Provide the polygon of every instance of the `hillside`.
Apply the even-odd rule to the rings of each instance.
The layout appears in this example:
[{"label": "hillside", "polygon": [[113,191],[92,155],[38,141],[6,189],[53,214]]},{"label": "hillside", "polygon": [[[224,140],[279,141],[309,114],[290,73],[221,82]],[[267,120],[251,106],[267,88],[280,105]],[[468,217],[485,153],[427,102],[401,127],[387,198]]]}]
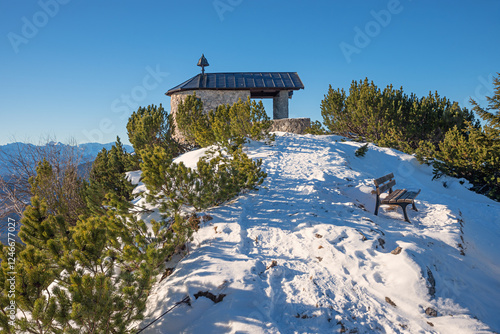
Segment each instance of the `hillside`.
[{"label": "hillside", "polygon": [[[418,163],[413,157],[394,150],[370,145],[366,157],[355,157],[354,152],[361,144],[341,141],[340,137],[279,134],[272,147],[253,142],[247,149],[250,156],[263,159],[263,168],[269,175],[258,191],[242,195],[226,205],[206,212],[207,217],[190,245],[189,253],[176,266],[172,274],[154,286],[145,319],[139,327],[144,327],[184,298],[190,296],[190,305],[182,303],[141,333],[325,333],[335,332],[358,333],[481,333],[500,332],[500,220],[500,204],[470,191],[456,179],[444,178],[432,182],[432,168]],[[373,214],[375,202],[373,179],[391,172],[395,174],[398,188],[418,188],[423,190],[417,198],[418,212],[408,210],[412,225],[403,221],[401,209],[395,211],[384,205],[377,216]],[[202,150],[183,155],[180,159],[193,167]],[[223,300],[217,303],[204,296],[197,295],[207,291]],[[435,318],[424,313],[429,307],[438,312]],[[139,179],[140,172],[133,172],[129,175],[136,183]],[[403,250],[398,254],[390,253],[399,246]],[[145,190],[140,182],[135,191]]]}]

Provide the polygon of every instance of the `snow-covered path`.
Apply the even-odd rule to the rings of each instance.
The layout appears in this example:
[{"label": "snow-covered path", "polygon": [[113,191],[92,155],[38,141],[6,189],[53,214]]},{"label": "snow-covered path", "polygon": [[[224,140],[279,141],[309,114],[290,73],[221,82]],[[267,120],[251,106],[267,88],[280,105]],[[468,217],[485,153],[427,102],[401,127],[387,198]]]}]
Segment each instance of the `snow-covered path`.
[{"label": "snow-covered path", "polygon": [[[446,179],[447,189],[441,181],[432,181],[432,168],[418,165],[414,158],[396,151],[371,145],[365,157],[357,158],[353,153],[361,144],[341,141],[337,136],[303,136],[280,134],[272,147],[255,143],[248,148],[252,157],[261,158],[268,177],[259,191],[243,195],[225,206],[206,212],[214,218],[195,234],[190,254],[179,262],[173,274],[155,286],[142,327],[189,294],[192,306],[181,305],[142,333],[323,333],[332,332],[365,333],[484,333],[500,330],[500,228],[500,205],[482,196],[469,192],[456,179]],[[421,188],[422,192],[417,199],[418,212],[408,211],[413,224],[403,222],[401,211],[392,211],[390,207],[382,207],[379,216],[374,216],[373,179],[394,171],[399,188]],[[215,303],[204,297],[194,298],[199,291],[209,291],[215,295],[226,294],[221,302]],[[431,317],[424,312],[429,307],[437,311],[437,317]],[[402,250],[398,255],[390,253],[399,246]]]}]

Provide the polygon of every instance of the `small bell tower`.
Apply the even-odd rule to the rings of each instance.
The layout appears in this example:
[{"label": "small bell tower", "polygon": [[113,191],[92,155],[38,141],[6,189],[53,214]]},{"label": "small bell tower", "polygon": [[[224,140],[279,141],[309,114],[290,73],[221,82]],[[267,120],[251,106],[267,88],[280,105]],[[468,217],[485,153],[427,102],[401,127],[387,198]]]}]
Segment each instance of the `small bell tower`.
[{"label": "small bell tower", "polygon": [[202,55],[198,62],[197,66],[200,66],[202,69],[202,75],[206,74],[205,73],[205,71],[204,67],[209,66],[209,64],[207,60],[204,55],[203,53]]}]

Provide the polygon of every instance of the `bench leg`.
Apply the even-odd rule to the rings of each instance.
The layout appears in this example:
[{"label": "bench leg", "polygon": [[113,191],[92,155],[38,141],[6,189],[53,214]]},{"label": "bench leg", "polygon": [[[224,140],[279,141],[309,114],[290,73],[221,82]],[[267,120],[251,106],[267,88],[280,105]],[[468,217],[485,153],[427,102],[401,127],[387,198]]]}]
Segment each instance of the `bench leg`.
[{"label": "bench leg", "polygon": [[412,208],[413,210],[418,212],[418,211],[415,205],[415,203],[413,200],[412,204]]},{"label": "bench leg", "polygon": [[412,223],[411,222],[408,217],[406,209],[409,203],[401,203],[403,204],[398,204],[402,207],[404,216],[404,220],[408,222],[408,223]]},{"label": "bench leg", "polygon": [[376,203],[375,212],[375,213],[373,214],[378,215],[378,211],[380,204],[380,200],[377,195]]}]

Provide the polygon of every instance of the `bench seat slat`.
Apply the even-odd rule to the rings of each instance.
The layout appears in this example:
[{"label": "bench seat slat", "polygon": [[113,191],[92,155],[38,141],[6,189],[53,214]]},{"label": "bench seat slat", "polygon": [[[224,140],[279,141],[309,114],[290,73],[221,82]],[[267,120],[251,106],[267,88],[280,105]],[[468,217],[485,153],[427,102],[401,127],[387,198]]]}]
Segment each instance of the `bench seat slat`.
[{"label": "bench seat slat", "polygon": [[398,203],[412,203],[413,201],[420,192],[406,191],[406,189],[396,189],[393,193],[389,195],[385,198],[381,200],[381,203],[395,204]]},{"label": "bench seat slat", "polygon": [[390,194],[382,200],[382,203],[396,203],[399,197],[404,194],[405,190],[406,189],[396,189]]},{"label": "bench seat slat", "polygon": [[404,201],[408,199],[411,199],[412,194],[413,193],[405,190],[404,194],[401,195],[398,199],[398,201]]},{"label": "bench seat slat", "polygon": [[407,193],[406,200],[408,200],[413,201],[418,195],[421,191],[422,190],[417,190],[419,191],[407,191],[406,195]]}]

